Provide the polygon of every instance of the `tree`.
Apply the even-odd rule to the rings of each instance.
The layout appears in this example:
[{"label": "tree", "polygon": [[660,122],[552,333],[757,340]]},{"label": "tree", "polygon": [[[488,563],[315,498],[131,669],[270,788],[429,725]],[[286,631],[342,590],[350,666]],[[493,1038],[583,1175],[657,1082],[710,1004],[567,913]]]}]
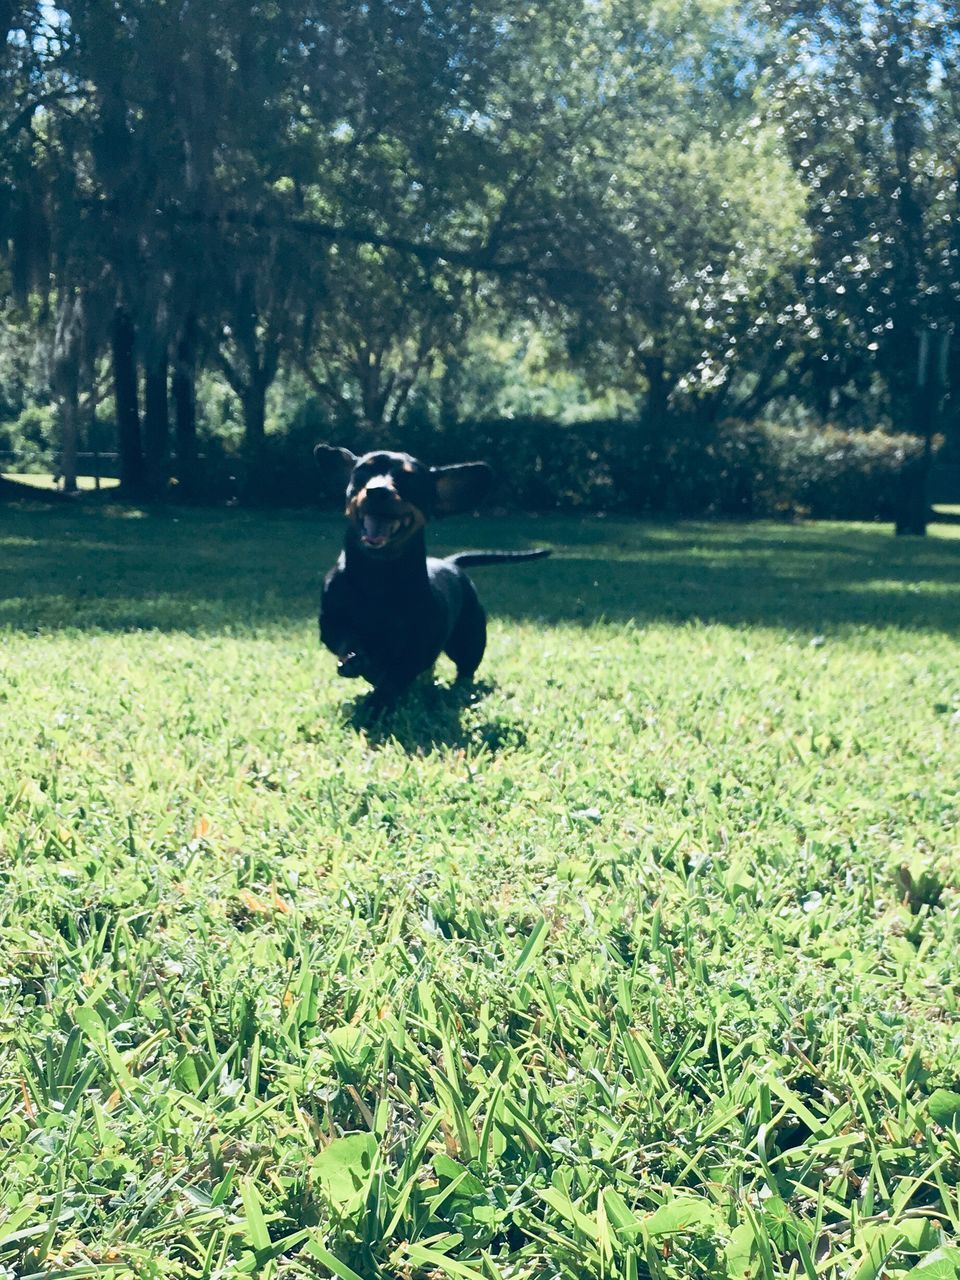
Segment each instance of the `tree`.
[{"label": "tree", "polygon": [[[254,7],[237,0],[64,0],[58,8],[5,1],[0,22],[16,27],[0,62],[0,256],[19,301],[32,298],[52,343],[57,315],[82,320],[82,344],[59,341],[58,385],[69,387],[67,352],[111,352],[124,485],[133,492],[162,494],[172,464],[185,491],[200,492],[194,384],[198,368],[215,365],[238,398],[244,421],[244,492],[254,498],[268,471],[266,396],[284,369],[301,369],[328,405],[372,435],[399,425],[418,380],[455,358],[478,311],[495,327],[515,319],[564,335],[566,351],[601,393],[617,386],[640,396],[664,439],[679,421],[757,412],[797,377],[825,411],[882,374],[891,406],[909,404],[915,358],[883,335],[955,320],[958,246],[951,159],[934,132],[957,139],[957,93],[939,72],[956,40],[954,9],[908,0],[861,10],[850,1],[778,0],[756,9],[721,0],[570,0],[515,10],[489,0],[369,0],[276,0]],[[72,391],[64,401],[65,441],[76,436]],[[82,384],[95,363],[86,353],[77,372]],[[840,91],[866,105],[830,105]]]},{"label": "tree", "polygon": [[955,5],[906,0],[864,5],[847,0],[773,0],[768,9],[787,39],[778,67],[782,115],[794,165],[806,189],[807,217],[813,239],[810,263],[803,282],[807,317],[805,377],[824,413],[841,406],[845,395],[859,394],[874,377],[885,389],[885,410],[896,427],[910,431],[925,417],[924,395],[917,378],[919,347],[925,330],[955,327],[960,315],[956,156],[960,139],[956,88],[944,70],[955,56],[960,30],[960,13]]},{"label": "tree", "polygon": [[[847,0],[776,0],[770,11],[782,20],[790,41],[780,68],[785,119],[796,166],[805,183],[813,242],[812,263],[804,281],[810,316],[806,372],[823,410],[874,378],[884,387],[887,413],[895,426],[925,436],[927,461],[936,407],[930,376],[924,377],[922,354],[933,333],[947,331],[960,319],[960,274],[957,269],[957,177],[955,159],[960,138],[954,93],[943,70],[955,55],[960,34],[960,13],[955,5],[904,0],[862,6]],[[919,469],[906,487],[898,531],[923,533],[926,527],[925,469]]]},{"label": "tree", "polygon": [[310,385],[337,419],[342,419],[372,443],[385,432],[393,435],[417,382],[436,368],[443,355],[459,344],[469,326],[475,289],[471,274],[422,263],[391,250],[362,246],[332,250],[326,265],[323,295],[305,312],[300,363]]},{"label": "tree", "polygon": [[[756,120],[698,137],[659,137],[634,147],[617,191],[620,208],[619,271],[601,295],[609,311],[583,344],[583,355],[609,374],[613,361],[621,365],[621,382],[643,389],[646,419],[663,425],[675,412],[712,421],[722,414],[757,412],[788,376],[788,347],[783,332],[783,312],[791,297],[793,273],[805,243],[798,189],[769,129]],[[579,354],[580,329],[574,328],[574,351]]]},{"label": "tree", "polygon": [[632,389],[643,396],[645,422],[665,441],[677,417],[713,421],[722,413],[757,412],[788,378],[790,347],[785,338],[786,312],[794,294],[794,277],[806,247],[802,191],[764,106],[764,35],[751,36],[742,7],[707,0],[683,10],[666,0],[644,6],[643,21],[628,32],[632,45],[623,45],[635,64],[649,63],[644,102],[634,104],[607,154],[609,173],[592,233],[585,239],[586,259],[597,285],[594,293],[564,301],[568,350],[598,389],[612,384]]}]

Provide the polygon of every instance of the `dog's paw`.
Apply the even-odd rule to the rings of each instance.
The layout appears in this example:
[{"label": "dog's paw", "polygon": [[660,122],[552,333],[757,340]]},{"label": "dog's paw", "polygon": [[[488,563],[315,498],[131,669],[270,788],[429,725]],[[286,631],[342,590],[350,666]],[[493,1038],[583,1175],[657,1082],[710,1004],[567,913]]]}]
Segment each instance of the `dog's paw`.
[{"label": "dog's paw", "polygon": [[343,678],[357,678],[362,676],[365,663],[362,655],[355,653],[349,653],[342,658],[338,663],[337,674]]}]

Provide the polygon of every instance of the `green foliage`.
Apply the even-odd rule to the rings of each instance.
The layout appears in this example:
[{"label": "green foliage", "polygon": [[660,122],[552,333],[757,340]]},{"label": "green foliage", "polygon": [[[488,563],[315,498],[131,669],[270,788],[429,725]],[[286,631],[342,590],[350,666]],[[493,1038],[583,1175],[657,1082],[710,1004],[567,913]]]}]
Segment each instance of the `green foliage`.
[{"label": "green foliage", "polygon": [[429,424],[410,423],[400,439],[411,449],[441,463],[476,455],[493,464],[499,480],[498,500],[512,508],[543,510],[552,508],[762,516],[810,515],[816,518],[894,519],[904,472],[919,462],[921,445],[915,438],[883,433],[722,422],[713,427],[695,422],[677,424],[671,433],[648,419],[589,420],[562,424],[536,417],[488,421],[467,421],[438,434]]},{"label": "green foliage", "polygon": [[753,429],[735,424],[726,432],[721,430],[718,452],[724,463],[725,510],[735,513],[739,501],[742,510],[771,515],[777,510],[828,519],[841,518],[891,520],[897,515],[899,492],[906,474],[920,463],[922,444],[916,437],[882,432],[846,431],[835,428],[780,429],[769,425]]},{"label": "green foliage", "polygon": [[[791,402],[810,420],[932,433],[939,413],[956,435],[958,398],[916,389],[920,332],[953,327],[960,284],[955,191],[960,115],[948,67],[960,33],[952,6],[783,0],[743,5],[724,0],[559,0],[513,12],[486,0],[448,0],[444,5],[283,0],[251,7],[236,0],[70,0],[0,7],[9,35],[0,58],[0,322],[0,416],[43,400],[48,373],[63,410],[62,437],[72,441],[87,407],[103,402],[102,371],[117,307],[136,330],[130,354],[157,389],[171,360],[183,385],[217,378],[235,403],[207,416],[206,477],[195,475],[193,427],[183,430],[172,469],[188,491],[223,490],[226,475],[250,497],[270,497],[288,471],[269,442],[272,388],[314,397],[328,420],[368,441],[414,423],[501,416],[642,416],[686,450],[690,421],[749,420]],[[169,431],[154,394],[144,442],[153,493],[168,477]],[[139,453],[137,418],[121,395],[123,458]],[[944,359],[945,390],[960,377],[956,342]]]},{"label": "green foliage", "polygon": [[[492,465],[497,477],[496,504],[515,510],[569,510],[767,517],[809,516],[819,519],[894,520],[905,474],[919,464],[922,446],[916,438],[885,433],[722,422],[713,427],[680,422],[670,434],[649,420],[591,419],[563,423],[536,417],[460,421],[440,430],[429,417],[414,415],[401,430],[379,432],[376,445],[407,449],[437,465],[479,457]],[[321,404],[307,399],[286,426],[279,417],[265,443],[261,495],[277,504],[304,505],[340,500],[340,493],[320,492],[315,471],[302,463],[318,439],[331,439],[362,450],[370,441],[327,417]],[[241,463],[235,430],[233,448],[223,448],[224,436],[214,432],[206,438],[207,498],[220,500],[236,495]]]},{"label": "green foliage", "polygon": [[[5,427],[9,420],[16,417],[31,404],[41,402],[47,398],[47,378],[43,363],[43,345],[37,341],[38,319],[37,315],[25,315],[9,304],[0,302],[0,428]],[[0,268],[0,298],[5,293],[3,277]]]},{"label": "green foliage", "polygon": [[[491,649],[471,698],[426,680],[385,724],[367,725],[315,638],[316,575],[336,554],[339,519],[69,508],[51,514],[0,510],[0,652],[4,766],[0,788],[0,1263],[15,1276],[281,1277],[636,1280],[943,1277],[957,1274],[958,1212],[956,977],[960,891],[952,850],[960,814],[956,671],[960,599],[957,539],[897,540],[876,527],[737,524],[659,526],[595,519],[458,520],[435,527],[441,547],[553,545],[553,560],[485,575],[480,589],[491,610]],[[938,889],[908,900],[902,867],[937,875]]]},{"label": "green foliage", "polygon": [[[782,133],[768,117],[764,82],[757,72],[756,53],[744,42],[742,13],[721,5],[701,8],[690,30],[667,31],[667,60],[674,73],[661,88],[661,115],[635,123],[610,195],[619,238],[604,247],[606,285],[597,311],[580,312],[571,329],[570,348],[594,386],[631,387],[645,393],[648,414],[661,420],[707,407],[715,415],[766,402],[789,378],[787,313],[795,298],[794,277],[810,247],[803,219],[803,190],[785,155]],[[704,70],[730,59],[739,89],[733,94],[724,75]]]},{"label": "green foliage", "polygon": [[56,472],[58,447],[56,427],[56,414],[54,406],[27,406],[14,420],[0,426],[0,448],[14,455],[16,464],[13,469],[26,472]]},{"label": "green foliage", "polygon": [[[896,427],[908,426],[915,413],[919,333],[928,326],[950,329],[954,322],[958,290],[955,156],[960,135],[957,97],[944,68],[956,51],[960,19],[955,6],[918,4],[911,0],[885,0],[884,4],[822,3],[817,0],[772,0],[767,9],[783,35],[774,82],[784,133],[807,194],[806,223],[813,239],[804,277],[802,312],[794,318],[806,335],[799,372],[823,410],[844,412],[878,375],[884,382],[889,412]],[[956,405],[947,410],[956,423]],[[947,382],[956,378],[955,363]]]}]

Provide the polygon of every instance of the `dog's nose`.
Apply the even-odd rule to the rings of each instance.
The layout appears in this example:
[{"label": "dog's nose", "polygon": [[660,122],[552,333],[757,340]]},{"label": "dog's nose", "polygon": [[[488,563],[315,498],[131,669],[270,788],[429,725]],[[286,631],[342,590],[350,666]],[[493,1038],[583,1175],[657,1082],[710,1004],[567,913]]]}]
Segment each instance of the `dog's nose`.
[{"label": "dog's nose", "polygon": [[391,505],[396,502],[398,495],[390,475],[373,476],[365,485],[361,497],[361,503],[371,502],[377,505],[387,504]]}]

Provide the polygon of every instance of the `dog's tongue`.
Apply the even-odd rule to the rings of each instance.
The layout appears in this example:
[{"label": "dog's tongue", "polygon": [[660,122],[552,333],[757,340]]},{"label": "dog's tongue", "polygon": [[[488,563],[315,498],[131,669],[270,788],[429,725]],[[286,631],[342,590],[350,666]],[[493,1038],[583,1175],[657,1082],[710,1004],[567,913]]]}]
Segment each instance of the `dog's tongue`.
[{"label": "dog's tongue", "polygon": [[367,513],[363,513],[361,534],[363,542],[367,545],[377,547],[384,545],[392,535],[398,525],[396,520]]}]

